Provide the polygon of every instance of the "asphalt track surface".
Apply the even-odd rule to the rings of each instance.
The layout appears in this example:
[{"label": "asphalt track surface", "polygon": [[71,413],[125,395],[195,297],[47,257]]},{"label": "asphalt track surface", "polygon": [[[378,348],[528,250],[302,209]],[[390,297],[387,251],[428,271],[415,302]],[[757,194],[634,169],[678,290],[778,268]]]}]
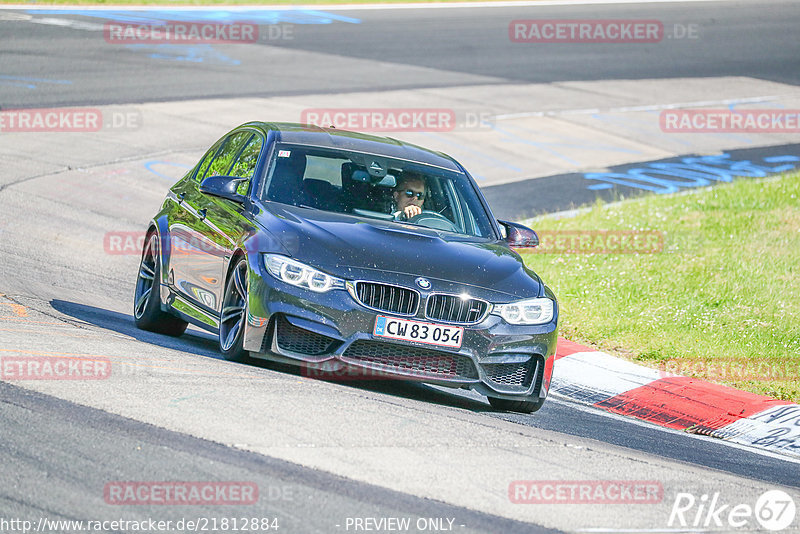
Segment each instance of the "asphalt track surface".
[{"label": "asphalt track surface", "polygon": [[[461,83],[466,79],[530,82],[732,76],[747,76],[797,85],[800,81],[797,28],[800,18],[796,3],[789,1],[726,2],[524,8],[487,8],[333,12],[335,17],[348,18],[356,22],[292,24],[291,39],[278,38],[253,45],[240,45],[234,65],[223,56],[209,57],[186,56],[182,61],[153,62],[147,53],[160,51],[141,46],[143,53],[131,56],[124,45],[109,45],[91,32],[53,25],[8,21],[2,23],[2,73],[6,78],[1,107],[114,104],[211,97],[269,96],[329,92],[378,91],[402,88],[438,87]],[[517,19],[559,19],[625,18],[663,21],[667,38],[675,32],[675,26],[695,25],[703,40],[700,47],[690,39],[671,39],[670,46],[615,43],[614,47],[586,44],[509,45],[508,24]],[[347,63],[355,58],[424,68],[415,72],[392,73],[392,69],[355,68]],[[31,91],[9,84],[14,77],[50,79]],[[98,24],[108,19],[55,13],[35,15],[39,18],[71,19]],[[269,19],[296,20],[298,15],[276,13]],[[267,57],[259,50],[247,50],[267,46],[273,50]],[[326,17],[308,17],[307,22],[329,21]],[[318,52],[310,63],[302,52]]]},{"label": "asphalt track surface", "polygon": [[[714,3],[573,7],[416,10],[335,12],[361,22],[294,25],[294,40],[270,42],[272,62],[244,46],[238,51],[239,65],[218,61],[157,63],[145,54],[131,55],[99,41],[94,33],[60,25],[0,20],[0,107],[121,104],[214,97],[270,96],[435,87],[495,79],[535,82],[673,77],[747,76],[800,85],[799,11],[793,2]],[[391,489],[404,485],[374,473],[342,477],[340,465],[313,458],[295,463],[226,439],[204,440],[205,427],[224,430],[225,416],[246,403],[235,388],[221,380],[176,385],[152,376],[129,391],[132,418],[123,416],[124,390],[102,399],[90,390],[73,392],[53,387],[51,394],[0,382],[0,445],[5,454],[0,474],[0,517],[87,519],[113,516],[122,510],[102,506],[102,486],[110,480],[254,480],[265,498],[246,515],[282,517],[283,532],[336,532],[348,517],[455,517],[462,532],[547,532],[544,523],[499,507],[496,516],[480,506],[458,506],[419,491]],[[724,492],[736,486],[800,488],[800,469],[796,462],[596,412],[559,399],[551,399],[540,412],[529,416],[493,413],[481,398],[414,384],[374,383],[351,385],[321,383],[313,386],[325,394],[316,403],[328,417],[350,400],[379,428],[390,425],[385,405],[425,414],[401,421],[418,440],[465,420],[485,428],[545,437],[534,453],[552,470],[555,464],[576,478],[564,450],[590,450],[606,470],[585,470],[584,478],[624,479],[628,469],[656,478],[671,470],[679,474],[666,484],[665,502],[682,490],[710,491],[718,479]],[[50,257],[44,247],[12,241],[0,234],[3,256],[0,291],[44,323],[50,318],[75,335],[88,335],[107,354],[136,350],[186,364],[226,370],[209,336],[192,330],[178,341],[135,330],[128,312],[134,270],[120,272],[82,263],[79,248]],[[619,18],[660,19],[669,25],[698,23],[704,33],[702,53],[674,47],[621,46],[617,47],[509,47],[505,34],[509,20],[529,18]],[[189,415],[182,426],[163,423],[155,393],[160,385],[188,391],[214,388],[231,401]],[[226,509],[199,506],[190,508],[124,508],[126,517],[167,519],[232,515]],[[260,364],[237,372],[280,389],[298,380],[290,370]],[[4,347],[23,347],[48,333],[7,320],[0,336]],[[116,210],[98,197],[74,202],[66,198],[62,209],[88,220]],[[375,60],[423,68],[414,74],[344,68],[353,59]],[[579,520],[545,521],[563,530],[603,527],[575,504],[561,513]],[[7,213],[24,214],[25,196],[6,183],[0,190]],[[585,189],[573,188],[574,196],[557,205],[570,191],[560,179],[551,211],[584,202]],[[341,412],[340,419],[317,422],[325,431],[308,439],[319,446],[350,420]],[[32,206],[31,225],[44,220],[58,205],[45,200]],[[647,527],[667,528],[663,512],[647,512]],[[52,14],[61,19],[97,23],[87,16]],[[257,430],[263,414],[241,416]],[[276,429],[289,435],[296,431],[282,419]],[[196,413],[215,414],[224,420],[191,418]],[[525,187],[547,187],[548,181],[533,181]],[[489,472],[477,470],[473,477],[491,479]],[[50,350],[58,350],[60,338],[54,337]],[[530,469],[517,477],[537,478]],[[414,476],[418,467],[411,463],[405,467]]]},{"label": "asphalt track surface", "polygon": [[[35,502],[18,502],[6,494],[3,499],[4,518],[21,517],[83,519],[96,516],[94,509],[98,488],[103,488],[109,480],[140,480],[145,472],[151,480],[195,480],[200,472],[222,480],[247,480],[258,484],[263,505],[257,517],[279,518],[279,531],[302,532],[326,532],[336,530],[336,524],[344,525],[347,517],[456,517],[465,523],[460,532],[486,532],[490,531],[546,533],[552,530],[415,497],[308,469],[289,463],[169,431],[86,407],[0,383],[0,418],[4,431],[0,442],[7,455],[0,481],[5,488],[16,487],[19,493],[30,491],[38,496]],[[144,520],[155,517],[160,521],[178,521],[186,516],[186,510],[144,510],[129,519]],[[192,506],[190,518],[219,516],[223,507]],[[45,492],[42,477],[48,477]]]}]

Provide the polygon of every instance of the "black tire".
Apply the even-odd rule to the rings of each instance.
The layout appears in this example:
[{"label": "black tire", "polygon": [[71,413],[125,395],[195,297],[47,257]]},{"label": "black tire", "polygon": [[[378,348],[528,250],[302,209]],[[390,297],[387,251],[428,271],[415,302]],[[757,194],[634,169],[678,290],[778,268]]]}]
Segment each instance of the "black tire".
[{"label": "black tire", "polygon": [[155,231],[148,235],[143,248],[134,296],[134,304],[133,308],[135,324],[138,328],[175,337],[183,335],[189,323],[161,310],[159,294],[161,274],[159,237]]},{"label": "black tire", "polygon": [[524,413],[532,413],[538,411],[544,403],[544,400],[534,401],[510,400],[489,397],[488,399],[490,404],[495,410]]},{"label": "black tire", "polygon": [[234,265],[230,272],[227,280],[223,297],[219,331],[219,343],[220,351],[226,360],[243,363],[249,361],[249,352],[243,349],[244,329],[247,313],[247,282],[248,266],[245,257],[239,257],[234,260]]}]

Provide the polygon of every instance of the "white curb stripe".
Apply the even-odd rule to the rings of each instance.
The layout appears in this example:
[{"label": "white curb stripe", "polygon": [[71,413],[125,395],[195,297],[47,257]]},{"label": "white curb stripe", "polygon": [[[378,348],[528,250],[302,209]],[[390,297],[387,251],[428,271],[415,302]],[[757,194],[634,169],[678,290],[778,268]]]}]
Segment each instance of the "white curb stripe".
[{"label": "white curb stripe", "polygon": [[[564,396],[573,401],[592,406],[611,398],[652,383],[661,379],[678,375],[640,366],[609,354],[592,350],[587,347],[586,351],[566,355],[556,360],[550,389],[553,394]],[[708,428],[701,424],[691,429],[691,433],[709,436],[748,448],[754,448],[785,456],[800,458],[800,404],[780,404],[715,429],[713,428],[715,421],[707,421]],[[724,398],[722,386],[695,379],[695,384],[710,392],[720,392],[720,398]],[[730,408],[734,412],[744,407],[740,406]],[[701,400],[697,402],[698,407],[705,406]],[[729,414],[725,418],[734,419],[735,415]]]},{"label": "white curb stripe", "polygon": [[594,404],[646,385],[665,376],[661,371],[640,366],[602,352],[577,352],[559,359],[555,362],[551,388],[561,394],[585,402]]}]

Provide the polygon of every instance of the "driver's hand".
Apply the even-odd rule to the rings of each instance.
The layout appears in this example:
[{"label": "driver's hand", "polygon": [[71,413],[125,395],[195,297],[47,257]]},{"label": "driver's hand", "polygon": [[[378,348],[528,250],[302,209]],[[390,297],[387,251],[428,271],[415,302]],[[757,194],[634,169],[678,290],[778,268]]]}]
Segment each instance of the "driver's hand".
[{"label": "driver's hand", "polygon": [[418,206],[414,205],[409,205],[404,208],[403,212],[406,218],[409,219],[422,213],[422,209]]}]

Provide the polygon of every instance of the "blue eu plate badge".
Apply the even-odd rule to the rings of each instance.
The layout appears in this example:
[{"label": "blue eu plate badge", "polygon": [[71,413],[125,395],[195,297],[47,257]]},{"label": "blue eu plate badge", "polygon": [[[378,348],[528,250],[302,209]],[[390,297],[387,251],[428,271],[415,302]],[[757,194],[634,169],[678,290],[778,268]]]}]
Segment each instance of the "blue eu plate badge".
[{"label": "blue eu plate badge", "polygon": [[386,318],[382,316],[378,316],[376,322],[374,335],[385,335]]}]

